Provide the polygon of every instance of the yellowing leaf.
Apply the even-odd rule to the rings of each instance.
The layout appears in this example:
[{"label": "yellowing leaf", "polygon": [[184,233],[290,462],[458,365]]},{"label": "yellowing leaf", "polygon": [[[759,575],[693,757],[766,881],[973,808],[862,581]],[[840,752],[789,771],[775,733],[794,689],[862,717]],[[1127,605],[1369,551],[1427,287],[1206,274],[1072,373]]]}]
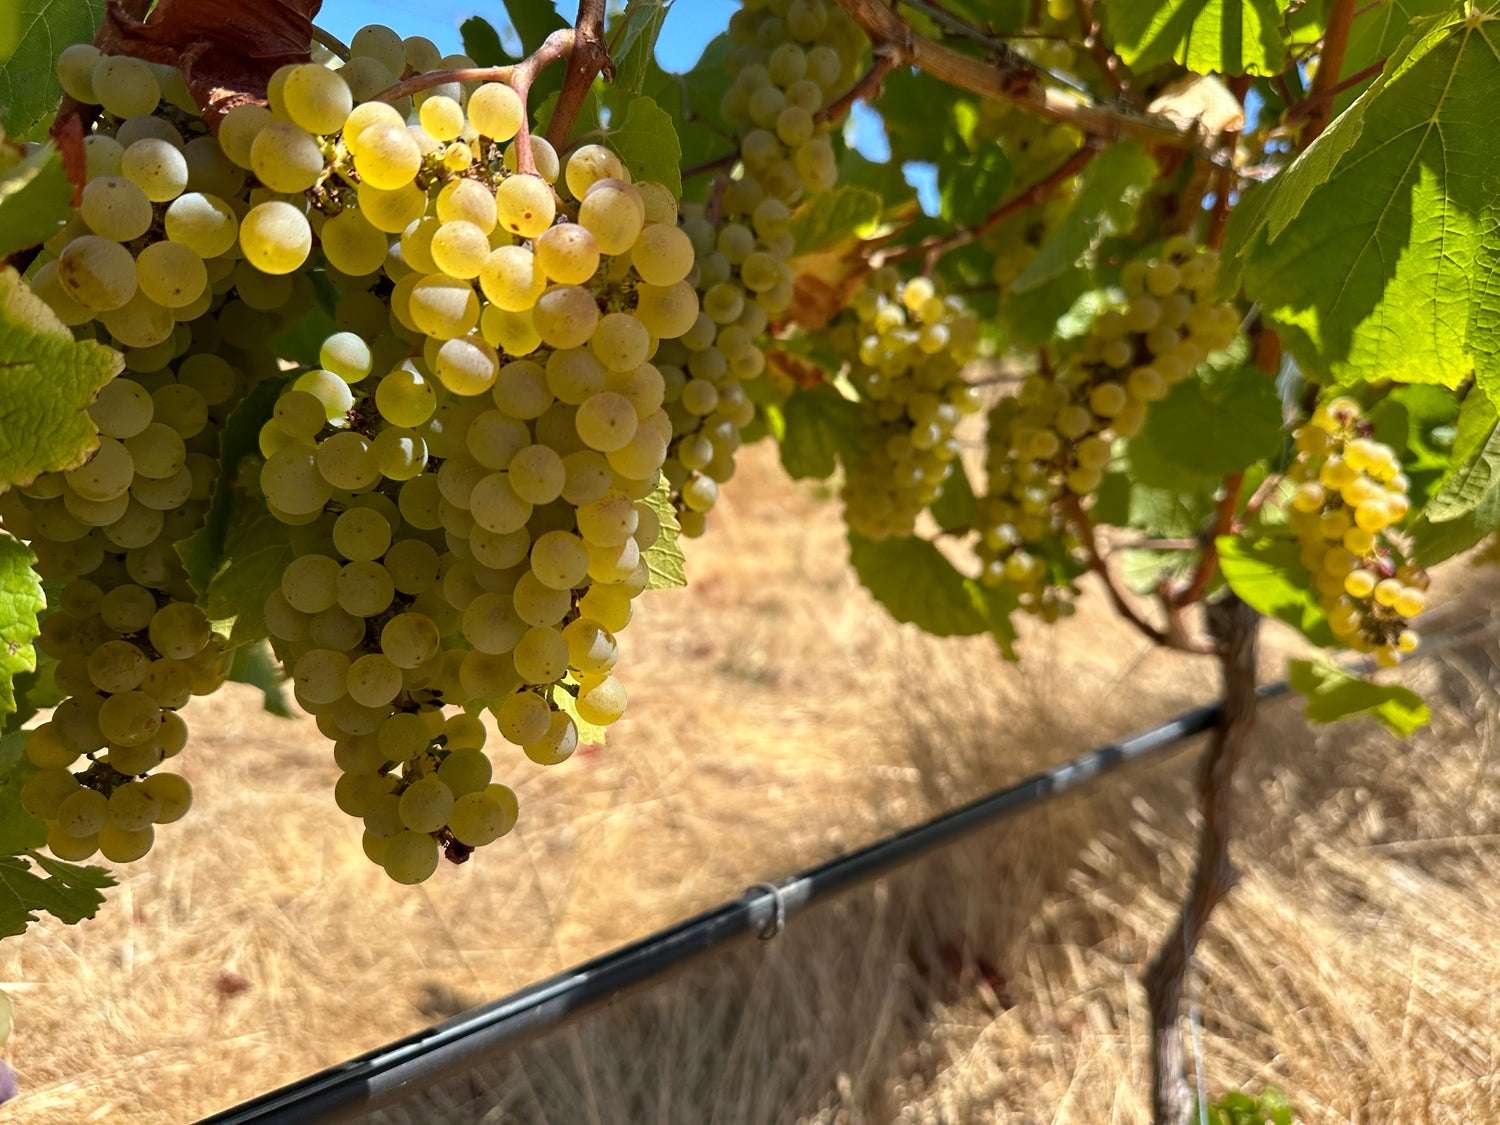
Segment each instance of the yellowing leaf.
[{"label": "yellowing leaf", "polygon": [[0,269],[0,487],[27,483],[43,472],[63,470],[80,464],[97,445],[97,429],[85,409],[105,384],[123,369],[123,358],[118,352],[92,341],[79,342],[42,300],[33,294],[13,268]]}]

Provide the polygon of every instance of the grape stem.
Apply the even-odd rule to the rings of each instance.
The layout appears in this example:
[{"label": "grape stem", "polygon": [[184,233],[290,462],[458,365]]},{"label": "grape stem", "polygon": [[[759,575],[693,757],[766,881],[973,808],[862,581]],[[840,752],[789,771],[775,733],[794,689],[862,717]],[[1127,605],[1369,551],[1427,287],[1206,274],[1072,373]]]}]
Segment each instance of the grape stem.
[{"label": "grape stem", "polygon": [[1089,569],[1097,575],[1104,586],[1112,604],[1120,616],[1156,645],[1181,651],[1197,653],[1211,653],[1213,648],[1187,637],[1179,626],[1165,631],[1151,624],[1131,605],[1118,585],[1099,549],[1096,530],[1079,497],[1068,491],[1062,502],[1070,520],[1078,532],[1086,552]]},{"label": "grape stem", "polygon": [[[565,28],[554,31],[532,55],[518,63],[495,67],[460,68],[423,73],[404,79],[377,95],[378,100],[393,102],[418,91],[453,82],[501,82],[510,86],[526,105],[530,88],[540,70],[551,63],[576,54],[574,29]],[[536,175],[535,159],[530,142],[529,113],[523,112],[519,129],[515,138],[518,173]]]},{"label": "grape stem", "polygon": [[930,263],[948,252],[970,244],[996,225],[1038,203],[1045,202],[1060,190],[1062,185],[1083,169],[1103,148],[1098,142],[1089,141],[1049,175],[1004,203],[974,227],[959,228],[949,235],[932,236],[917,243],[874,252],[869,259],[871,269],[878,269],[887,262],[913,256],[922,256]]},{"label": "grape stem", "polygon": [[836,121],[848,112],[857,101],[874,99],[880,96],[886,76],[900,65],[899,54],[889,44],[879,43],[874,46],[871,67],[848,91],[815,115],[815,120],[821,123]]},{"label": "grape stem", "polygon": [[1231,533],[1243,483],[1243,472],[1234,472],[1224,478],[1223,493],[1216,506],[1214,526],[1205,539],[1198,562],[1191,579],[1183,589],[1165,597],[1173,606],[1179,609],[1195,603],[1201,598],[1216,570],[1218,560],[1216,542],[1217,538]]},{"label": "grape stem", "polygon": [[326,48],[342,61],[348,62],[351,56],[350,48],[326,30],[314,24],[312,28],[312,41]]},{"label": "grape stem", "polygon": [[735,150],[717,158],[701,163],[683,171],[680,175],[684,181],[702,174],[732,167],[738,160],[740,156],[739,151]]},{"label": "grape stem", "polygon": [[1079,0],[1076,7],[1076,13],[1083,37],[1082,46],[1094,61],[1100,72],[1113,88],[1124,104],[1138,110],[1140,106],[1140,97],[1134,89],[1134,75],[1117,54],[1110,50],[1102,36],[1102,24],[1097,14],[1093,0]]},{"label": "grape stem", "polygon": [[559,151],[564,146],[596,76],[602,73],[607,81],[613,81],[615,72],[606,41],[604,27],[606,0],[579,0],[575,29],[569,32],[571,37],[568,67],[548,130],[547,139]]},{"label": "grape stem", "polygon": [[1019,73],[1013,68],[998,67],[991,61],[964,54],[917,33],[906,21],[879,0],[836,0],[877,45],[887,47],[900,65],[912,65],[948,84],[985,96],[1012,102],[1041,117],[1063,123],[1102,140],[1129,140],[1175,148],[1200,149],[1203,138],[1197,130],[1183,130],[1161,118],[1125,112],[1115,107],[1079,104],[1074,96],[1043,87],[1033,79],[1018,81]]},{"label": "grape stem", "polygon": [[1317,69],[1307,101],[1314,102],[1301,138],[1301,147],[1306,148],[1324,129],[1330,120],[1333,97],[1331,92],[1338,83],[1356,6],[1355,0],[1333,0],[1327,22]]}]

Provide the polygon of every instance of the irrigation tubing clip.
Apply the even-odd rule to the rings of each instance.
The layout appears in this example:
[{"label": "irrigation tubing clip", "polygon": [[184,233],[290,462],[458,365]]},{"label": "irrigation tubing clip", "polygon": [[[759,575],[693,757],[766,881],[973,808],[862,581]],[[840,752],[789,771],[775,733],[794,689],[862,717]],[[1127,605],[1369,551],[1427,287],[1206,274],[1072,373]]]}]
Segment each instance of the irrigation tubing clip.
[{"label": "irrigation tubing clip", "polygon": [[757,935],[760,941],[771,941],[784,931],[787,912],[785,900],[780,886],[770,882],[760,882],[748,887],[745,893],[747,897],[761,890],[773,898],[773,915],[762,927]]}]

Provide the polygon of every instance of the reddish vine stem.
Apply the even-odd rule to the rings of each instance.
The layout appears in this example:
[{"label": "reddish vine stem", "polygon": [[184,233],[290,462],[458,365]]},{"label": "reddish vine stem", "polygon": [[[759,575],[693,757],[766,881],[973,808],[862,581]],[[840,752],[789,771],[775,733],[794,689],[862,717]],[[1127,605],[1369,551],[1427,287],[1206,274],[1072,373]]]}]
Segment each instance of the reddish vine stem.
[{"label": "reddish vine stem", "polygon": [[684,181],[699,175],[731,167],[738,161],[740,155],[737,150],[727,153],[720,157],[709,160],[682,171],[681,176]]},{"label": "reddish vine stem", "polygon": [[1047,201],[1069,179],[1080,172],[1101,150],[1101,146],[1091,141],[1075,152],[1060,166],[1046,177],[1000,206],[977,225],[958,229],[952,235],[932,236],[917,243],[874,253],[870,260],[872,268],[878,268],[887,262],[920,255],[930,261],[941,255],[970,244],[990,229],[1016,214],[1038,203]]},{"label": "reddish vine stem", "polygon": [[1063,504],[1080,535],[1087,555],[1089,568],[1100,578],[1116,611],[1135,628],[1155,644],[1165,646],[1169,643],[1168,635],[1145,620],[1128,601],[1115,582],[1106,562],[1098,548],[1096,529],[1077,496],[1067,492]]},{"label": "reddish vine stem", "polygon": [[1333,0],[1323,40],[1319,63],[1308,100],[1319,99],[1310,112],[1302,136],[1301,144],[1304,148],[1318,136],[1328,124],[1332,106],[1332,88],[1338,83],[1356,6],[1355,0]]},{"label": "reddish vine stem", "polygon": [[1243,484],[1244,472],[1234,472],[1224,478],[1224,493],[1216,505],[1214,525],[1206,538],[1198,563],[1189,584],[1171,598],[1172,603],[1179,608],[1193,604],[1200,599],[1213,577],[1218,561],[1216,539],[1231,532]]},{"label": "reddish vine stem", "polygon": [[964,54],[915,32],[893,9],[877,0],[836,0],[877,45],[885,45],[899,65],[912,65],[948,84],[985,96],[1018,104],[1034,114],[1072,126],[1085,134],[1105,140],[1136,140],[1144,144],[1193,149],[1199,147],[1201,138],[1196,131],[1185,131],[1158,117],[1128,113],[1112,107],[1080,104],[1059,91],[1045,89],[1032,78],[1018,82],[1018,74],[988,60]]},{"label": "reddish vine stem", "polygon": [[873,49],[872,63],[869,69],[850,90],[815,114],[815,120],[821,123],[835,121],[848,112],[857,101],[879,98],[886,76],[900,65],[896,52],[887,44],[877,43]]},{"label": "reddish vine stem", "polygon": [[342,61],[348,62],[351,56],[350,48],[326,30],[314,24],[312,28],[312,40],[326,48]]},{"label": "reddish vine stem", "polygon": [[1102,36],[1102,25],[1096,14],[1094,0],[1080,0],[1075,10],[1083,37],[1082,45],[1093,60],[1101,73],[1114,89],[1117,95],[1133,108],[1138,108],[1139,100],[1133,89],[1133,76],[1120,57],[1109,49]]},{"label": "reddish vine stem", "polygon": [[[1234,152],[1240,135],[1240,130],[1225,132],[1221,140],[1221,149],[1228,158],[1228,165],[1216,168],[1214,188],[1215,197],[1204,244],[1216,250],[1222,246],[1230,208],[1230,198],[1235,176],[1233,165]],[[1240,76],[1230,80],[1229,89],[1243,108],[1246,96],[1251,87],[1250,76]]]},{"label": "reddish vine stem", "polygon": [[1388,60],[1381,59],[1318,93],[1312,94],[1289,108],[1284,117],[1285,122],[1294,121],[1313,112],[1320,107],[1324,107],[1341,93],[1379,74]]},{"label": "reddish vine stem", "polygon": [[556,108],[548,129],[547,140],[559,151],[564,146],[596,76],[602,73],[608,81],[613,81],[614,71],[605,39],[604,24],[606,0],[579,0],[571,54]]}]

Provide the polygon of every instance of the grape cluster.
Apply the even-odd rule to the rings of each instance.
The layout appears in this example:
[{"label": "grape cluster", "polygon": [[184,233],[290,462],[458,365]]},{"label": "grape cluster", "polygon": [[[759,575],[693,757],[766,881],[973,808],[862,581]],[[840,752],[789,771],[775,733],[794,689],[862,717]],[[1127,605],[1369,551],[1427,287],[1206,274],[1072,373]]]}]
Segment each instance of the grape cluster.
[{"label": "grape cluster", "polygon": [[1382,665],[1394,665],[1399,653],[1414,651],[1418,636],[1406,623],[1425,608],[1426,572],[1404,560],[1391,540],[1392,529],[1409,513],[1408,481],[1392,448],[1373,439],[1374,430],[1354,400],[1341,396],[1318,406],[1309,421],[1294,432],[1297,457],[1287,476],[1296,486],[1289,499],[1289,521],[1301,544],[1301,561],[1309,570],[1333,632],[1342,643],[1360,652],[1373,653]]},{"label": "grape cluster", "polygon": [[842,493],[848,527],[872,540],[913,535],[918,514],[937,497],[961,449],[953,431],[961,418],[980,409],[979,392],[962,378],[962,367],[977,355],[980,328],[958,297],[940,295],[933,281],[923,276],[902,281],[892,266],[875,271],[852,293],[849,310],[829,329],[829,344],[850,362],[850,380],[863,403],[862,456],[849,469]]},{"label": "grape cluster", "polygon": [[1008,585],[1020,595],[1023,608],[1053,617],[1064,592],[1053,584],[1054,568],[1039,548],[1066,523],[1058,508],[1069,496],[1082,501],[1096,490],[1111,459],[1113,439],[1134,437],[1143,427],[1150,404],[1166,397],[1172,386],[1190,377],[1209,354],[1227,347],[1238,333],[1239,317],[1231,305],[1208,298],[1217,266],[1215,252],[1200,249],[1186,236],[1168,239],[1159,258],[1127,263],[1120,277],[1130,303],[1101,313],[1080,348],[1060,360],[1055,369],[1028,376],[1016,396],[1001,400],[990,414],[988,438],[988,493],[980,500],[978,525],[982,580],[991,585]]},{"label": "grape cluster", "polygon": [[[497,82],[423,97],[410,127],[382,102],[354,104],[338,73],[320,69],[318,82],[272,82],[271,105],[308,125],[331,102],[345,115],[313,193],[321,253],[342,293],[334,317],[343,329],[323,342],[319,367],[289,381],[260,435],[260,486],[271,514],[291,527],[295,557],[264,608],[267,624],[298,699],[335,743],[339,808],[364,820],[366,853],[402,883],[428,878],[443,851],[456,862],[508,831],[516,818],[514,793],[492,782],[480,724],[443,708],[490,706],[505,737],[541,765],[563,762],[578,744],[578,728],[563,702],[587,722],[607,726],[625,710],[626,690],[612,674],[634,599],[649,583],[647,552],[660,534],[660,518],[646,500],[657,487],[672,431],[664,372],[650,361],[662,341],[680,336],[700,320],[698,298],[686,279],[695,257],[671,194],[661,183],[636,182],[607,147],[582,145],[563,169],[545,140],[531,139],[536,175],[520,174],[514,144],[525,110],[515,91]],[[315,127],[338,130],[337,113],[328,112]]]},{"label": "grape cluster", "polygon": [[823,0],[748,0],[730,18],[731,47],[724,66],[735,79],[721,101],[721,117],[739,134],[739,163],[718,183],[713,204],[684,206],[681,223],[695,254],[688,280],[700,296],[702,311],[695,324],[662,352],[668,413],[674,425],[665,471],[684,534],[701,535],[721,484],[732,477],[741,431],[755,415],[740,383],[764,372],[765,356],[759,343],[772,319],[785,315],[794,297],[792,209],[807,196],[832,189],[837,177],[837,155],[819,113],[854,82],[867,44],[862,31],[837,5]]},{"label": "grape cluster", "polygon": [[35,551],[37,572],[60,585],[59,603],[43,621],[37,647],[56,660],[55,680],[65,697],[48,722],[28,733],[27,754],[39,768],[22,793],[24,807],[49,823],[49,848],[62,859],[82,859],[97,851],[115,862],[136,859],[151,848],[155,825],[179,819],[192,800],[188,783],[176,774],[154,771],[184,748],[188,729],[177,712],[191,697],[214,691],[226,677],[226,648],[200,609],[174,546],[201,525],[219,476],[219,434],[228,415],[253,385],[278,371],[271,340],[297,319],[312,296],[310,281],[268,275],[244,261],[237,247],[237,224],[253,192],[206,128],[177,70],[75,44],[62,52],[57,69],[67,92],[98,111],[84,140],[86,179],[77,213],[46,245],[30,280],[32,288],[77,335],[98,337],[125,352],[126,374],[108,383],[88,410],[100,433],[98,449],[77,469],[45,475],[0,497],[0,519]]}]

